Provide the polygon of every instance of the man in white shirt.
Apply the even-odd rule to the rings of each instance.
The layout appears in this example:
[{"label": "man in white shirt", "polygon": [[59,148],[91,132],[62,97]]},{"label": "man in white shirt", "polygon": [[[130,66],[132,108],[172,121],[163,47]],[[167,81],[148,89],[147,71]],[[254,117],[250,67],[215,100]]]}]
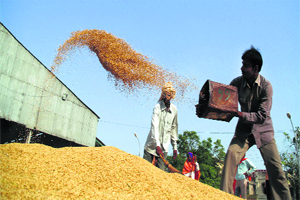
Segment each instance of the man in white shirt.
[{"label": "man in white shirt", "polygon": [[153,113],[151,123],[151,128],[146,141],[144,148],[144,154],[143,158],[150,162],[152,162],[154,158],[157,162],[153,163],[160,169],[165,170],[165,166],[163,161],[159,155],[160,155],[164,158],[165,155],[167,155],[170,142],[173,147],[173,158],[176,159],[177,155],[178,126],[177,109],[175,105],[170,102],[171,100],[175,98],[176,92],[173,87],[171,82],[167,82],[162,88],[161,96],[158,102],[153,109]]},{"label": "man in white shirt", "polygon": [[241,160],[237,167],[237,170],[235,178],[236,181],[235,190],[234,194],[239,197],[241,196],[241,198],[247,199],[247,186],[248,182],[247,178],[250,177],[255,172],[256,168],[254,164],[248,159],[244,156]]}]

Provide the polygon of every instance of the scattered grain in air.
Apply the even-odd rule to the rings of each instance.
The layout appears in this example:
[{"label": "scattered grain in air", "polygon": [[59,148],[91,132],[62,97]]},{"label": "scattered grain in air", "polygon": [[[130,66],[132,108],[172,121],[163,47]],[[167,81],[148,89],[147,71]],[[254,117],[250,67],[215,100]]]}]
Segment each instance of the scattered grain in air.
[{"label": "scattered grain in air", "polygon": [[88,47],[90,51],[94,52],[97,56],[104,69],[109,72],[109,80],[114,80],[116,88],[125,93],[131,93],[145,88],[158,90],[163,86],[165,82],[171,81],[176,89],[177,91],[177,96],[183,97],[185,93],[197,89],[194,84],[192,79],[188,79],[180,76],[175,73],[166,70],[149,59],[148,57],[137,52],[127,43],[122,39],[118,38],[111,34],[103,30],[93,29],[95,30],[85,30],[72,32],[70,38],[64,42],[64,44],[59,47],[51,69],[52,72],[58,71],[60,65],[71,56],[72,52],[84,47]]},{"label": "scattered grain in air", "polygon": [[11,143],[0,145],[0,181],[1,185],[0,190],[0,199],[8,200],[31,199],[56,199],[60,200],[67,199],[145,199],[213,199],[217,200],[224,199],[239,199],[239,198],[179,174],[164,172],[142,158],[125,152],[114,147],[109,146],[101,147],[76,147],[54,148],[40,144],[31,144]]}]

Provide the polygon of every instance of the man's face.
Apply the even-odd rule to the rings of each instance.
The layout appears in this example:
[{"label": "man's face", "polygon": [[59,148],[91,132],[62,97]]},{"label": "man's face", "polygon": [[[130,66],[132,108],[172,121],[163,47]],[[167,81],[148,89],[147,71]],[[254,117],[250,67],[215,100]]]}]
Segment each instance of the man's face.
[{"label": "man's face", "polygon": [[247,60],[243,60],[242,63],[243,64],[241,68],[242,73],[243,77],[247,80],[251,80],[251,79],[255,78],[255,68],[254,68],[252,63],[251,62]]},{"label": "man's face", "polygon": [[170,101],[172,98],[172,93],[168,92],[166,92],[165,95],[166,100]]}]

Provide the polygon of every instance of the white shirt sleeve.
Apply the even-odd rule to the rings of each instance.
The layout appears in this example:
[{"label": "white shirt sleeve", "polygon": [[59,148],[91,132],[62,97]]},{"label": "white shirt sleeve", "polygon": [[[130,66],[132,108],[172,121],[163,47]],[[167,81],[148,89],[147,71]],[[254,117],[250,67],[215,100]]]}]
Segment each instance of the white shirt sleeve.
[{"label": "white shirt sleeve", "polygon": [[152,132],[156,141],[156,146],[161,146],[159,139],[159,118],[160,110],[158,104],[157,104],[153,110],[152,120],[151,124],[152,122]]}]

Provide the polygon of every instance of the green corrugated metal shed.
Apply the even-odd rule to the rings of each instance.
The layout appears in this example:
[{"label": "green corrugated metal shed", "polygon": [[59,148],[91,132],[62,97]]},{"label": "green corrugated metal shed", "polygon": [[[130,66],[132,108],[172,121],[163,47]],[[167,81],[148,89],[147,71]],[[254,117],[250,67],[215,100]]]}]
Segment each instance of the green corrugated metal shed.
[{"label": "green corrugated metal shed", "polygon": [[34,129],[52,135],[86,146],[95,146],[97,127],[99,117],[90,109],[67,87],[56,77],[10,33],[2,23],[0,23],[0,118],[10,121],[25,125],[29,129]]}]

